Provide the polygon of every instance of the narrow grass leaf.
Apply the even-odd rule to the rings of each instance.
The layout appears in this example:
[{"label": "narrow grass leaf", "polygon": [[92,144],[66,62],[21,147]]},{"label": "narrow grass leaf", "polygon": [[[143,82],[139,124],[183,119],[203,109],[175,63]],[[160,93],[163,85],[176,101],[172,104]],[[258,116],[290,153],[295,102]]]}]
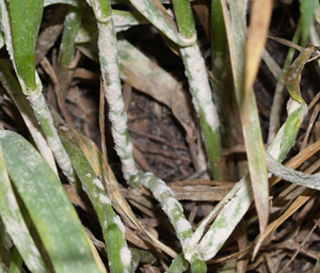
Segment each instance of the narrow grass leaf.
[{"label": "narrow grass leaf", "polygon": [[22,214],[16,199],[13,188],[9,179],[9,173],[8,175],[3,155],[2,148],[0,144],[0,214],[6,228],[6,230],[10,235],[15,245],[19,250],[20,253],[28,268],[33,272],[51,272],[48,268],[34,242],[26,223],[25,222]]},{"label": "narrow grass leaf", "polygon": [[[192,96],[192,102],[197,113],[201,126],[202,134],[212,175],[214,179],[222,181],[225,180],[226,172],[226,168],[225,161],[222,154],[222,149],[220,131],[220,122],[217,110],[212,98],[212,91],[209,82],[208,76],[205,65],[204,59],[201,54],[200,49],[197,43],[194,44],[187,47],[181,47],[179,48],[189,85],[189,90]],[[177,23],[182,37],[190,39],[192,37],[196,38],[196,34],[190,1],[184,0],[174,0],[173,2]]]},{"label": "narrow grass leaf", "polygon": [[65,18],[62,39],[60,46],[58,60],[57,74],[59,81],[59,85],[61,89],[62,96],[65,97],[70,85],[73,78],[74,70],[75,66],[71,61],[76,60],[75,55],[76,51],[75,42],[75,38],[79,30],[80,26],[82,22],[82,17],[85,3],[84,2],[76,7],[72,6],[69,7]]},{"label": "narrow grass leaf", "polygon": [[[183,47],[191,45],[195,43],[197,37],[193,36],[184,38],[185,37],[180,36],[175,25],[172,25],[166,18],[150,1],[146,0],[130,0],[130,1],[140,13],[144,16],[158,29],[167,37],[172,41],[178,45]],[[166,16],[170,17],[169,15]]]},{"label": "narrow grass leaf", "polygon": [[221,211],[201,241],[200,240],[199,248],[204,259],[204,260],[208,260],[215,256],[229,237],[234,229],[248,209],[250,205],[253,200],[253,196],[252,189],[249,185],[250,182],[248,176],[246,176],[241,180],[237,186],[239,188],[234,196],[229,198],[230,197],[226,196],[227,199]]},{"label": "narrow grass leaf", "polygon": [[242,124],[243,128],[242,129],[244,137],[249,166],[251,182],[252,183],[256,207],[258,214],[260,227],[260,231],[263,231],[267,224],[269,213],[269,190],[268,179],[264,155],[264,148],[258,112],[254,93],[251,90],[248,95],[248,102],[246,106],[245,101],[244,75],[245,61],[245,57],[243,53],[246,49],[246,41],[245,37],[246,29],[246,20],[245,15],[246,5],[246,1],[228,1],[230,10],[227,9],[226,1],[222,1],[222,8],[224,15],[230,55],[237,99],[240,110]]},{"label": "narrow grass leaf", "polygon": [[81,223],[57,176],[53,173],[49,166],[42,158],[32,145],[27,142],[24,138],[14,132],[6,131],[1,131],[0,138],[6,166],[19,195],[23,201],[45,247],[54,268],[57,273],[64,272],[100,272],[94,260],[87,235],[82,228]]},{"label": "narrow grass leaf", "polygon": [[35,47],[35,43],[42,17],[44,7],[43,4],[43,0],[24,1],[16,0],[11,0],[9,6],[11,21],[12,35],[14,50],[14,60],[17,72],[26,86],[26,89],[35,90],[37,86],[35,76],[35,58],[34,53]]},{"label": "narrow grass leaf", "polygon": [[302,39],[301,43],[303,47],[306,47],[308,42],[310,30],[311,25],[313,25],[314,13],[318,0],[302,0],[300,3],[301,21],[302,33],[301,37]]},{"label": "narrow grass leaf", "polygon": [[301,173],[303,172],[296,171],[283,165],[275,160],[273,158],[269,153],[266,153],[266,157],[268,169],[268,171],[277,176],[281,178],[294,183],[298,185],[313,189],[320,190],[320,174],[316,174],[312,175]]},{"label": "narrow grass leaf", "polygon": [[58,175],[58,172],[54,158],[53,154],[46,141],[46,140],[41,131],[41,129],[33,113],[33,111],[26,97],[24,96],[17,80],[13,75],[10,70],[10,65],[9,61],[5,60],[0,60],[0,81],[7,92],[16,106],[25,123],[28,128],[31,135],[38,149],[43,157],[48,163],[54,172]]},{"label": "narrow grass leaf", "polygon": [[97,177],[81,149],[73,137],[69,133],[71,129],[61,128],[60,135],[64,145],[70,156],[73,165],[78,176],[81,181],[83,189],[87,194],[97,214],[105,241],[110,267],[112,273],[127,273],[132,272],[131,267],[131,253],[127,245],[125,235],[125,228],[119,216],[115,213],[112,207],[111,202],[105,191],[102,181]]}]

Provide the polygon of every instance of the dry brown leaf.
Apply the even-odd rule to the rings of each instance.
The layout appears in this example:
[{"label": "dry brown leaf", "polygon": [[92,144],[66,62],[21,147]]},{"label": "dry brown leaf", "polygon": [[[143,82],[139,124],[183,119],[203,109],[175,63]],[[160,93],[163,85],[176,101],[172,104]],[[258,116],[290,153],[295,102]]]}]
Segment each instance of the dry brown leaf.
[{"label": "dry brown leaf", "polygon": [[248,31],[248,34],[246,50],[245,75],[245,92],[244,109],[248,109],[248,106],[250,101],[250,97],[249,95],[256,77],[267,38],[270,21],[271,20],[273,1],[271,0],[255,0],[253,3],[251,12],[250,23]]}]

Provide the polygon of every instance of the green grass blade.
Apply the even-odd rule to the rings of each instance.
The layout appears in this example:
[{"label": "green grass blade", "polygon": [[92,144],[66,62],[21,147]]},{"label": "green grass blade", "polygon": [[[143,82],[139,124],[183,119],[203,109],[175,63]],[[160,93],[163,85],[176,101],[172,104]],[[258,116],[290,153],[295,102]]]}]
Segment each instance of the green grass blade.
[{"label": "green grass blade", "polygon": [[10,65],[9,61],[4,60],[0,60],[0,81],[15,104],[27,127],[38,149],[43,157],[48,163],[56,174],[58,174],[57,168],[54,159],[52,152],[49,147],[38,123],[34,116],[32,109],[26,97],[24,96],[17,80],[13,75],[10,70]]},{"label": "green grass blade", "polygon": [[68,8],[67,14],[65,18],[62,39],[60,46],[58,60],[58,70],[57,77],[58,77],[62,95],[65,96],[69,88],[69,86],[73,78],[74,69],[71,63],[75,56],[76,49],[75,46],[75,38],[79,30],[82,21],[82,17],[85,3],[81,5],[79,4],[77,8],[72,6]]},{"label": "green grass blade", "polygon": [[79,273],[96,272],[100,272],[94,260],[93,254],[91,250],[88,237],[82,228],[81,223],[57,176],[53,173],[49,166],[31,144],[18,134],[8,131],[1,131],[0,135],[0,139],[3,151],[5,163],[9,174],[35,226],[54,268],[57,273],[64,272],[68,273],[75,272]]},{"label": "green grass blade", "polygon": [[[220,123],[216,107],[212,99],[212,94],[204,61],[197,43],[187,47],[180,47],[180,53],[183,60],[186,75],[188,79],[190,92],[192,96],[192,101],[200,121],[202,133],[207,154],[211,171],[214,179],[224,181],[226,172],[224,159],[222,155],[222,150],[220,132]],[[182,36],[186,38],[196,37],[191,7],[190,2],[183,0],[174,0],[173,3],[179,29]]]},{"label": "green grass blade", "polygon": [[[215,256],[220,249],[223,245],[248,209],[251,204],[253,200],[252,187],[248,186],[250,182],[247,176],[237,183],[241,184],[234,187],[239,187],[239,188],[235,195],[231,200],[226,202],[222,210],[219,214],[210,228],[199,244],[199,248],[203,256],[204,260],[208,260]],[[227,196],[224,198],[230,198]]]},{"label": "green grass blade", "polygon": [[304,48],[305,47],[307,46],[310,32],[310,28],[313,24],[314,14],[314,10],[315,12],[317,2],[320,2],[317,0],[303,0],[300,2],[301,22],[302,31],[301,38],[301,44]]},{"label": "green grass blade", "polygon": [[254,93],[251,90],[247,109],[246,107],[244,90],[244,82],[245,54],[244,54],[246,46],[246,1],[226,1],[229,3],[230,11],[227,10],[226,2],[223,1],[223,9],[227,32],[230,56],[232,66],[236,95],[240,111],[246,150],[247,154],[251,180],[254,193],[256,207],[259,219],[260,229],[263,232],[268,222],[269,210],[269,188],[267,172],[264,156],[264,148],[258,112]]},{"label": "green grass blade", "polygon": [[180,273],[185,272],[188,268],[188,263],[185,259],[182,253],[181,253],[173,260],[170,266],[166,272],[167,273]]},{"label": "green grass blade", "polygon": [[22,1],[18,0],[11,0],[9,6],[11,21],[12,36],[14,49],[14,60],[17,72],[19,76],[23,81],[27,90],[35,90],[37,86],[35,76],[35,55],[34,57],[35,43],[41,21],[43,12],[43,0]]},{"label": "green grass blade", "polygon": [[76,135],[73,135],[69,128],[64,130],[60,130],[60,133],[63,143],[71,158],[72,163],[78,176],[81,181],[83,189],[87,194],[97,214],[105,241],[107,253],[108,255],[110,268],[112,273],[121,273],[132,272],[130,264],[131,262],[131,254],[126,242],[125,233],[125,228],[120,219],[114,211],[112,207],[111,202],[106,193],[103,185],[96,175],[78,144],[75,142]]},{"label": "green grass blade", "polygon": [[2,151],[2,148],[0,144],[0,215],[4,222],[7,231],[10,235],[15,245],[19,250],[22,257],[29,269],[33,272],[50,272],[35,244],[30,233],[26,223],[25,222],[22,214],[16,199],[7,171]]}]

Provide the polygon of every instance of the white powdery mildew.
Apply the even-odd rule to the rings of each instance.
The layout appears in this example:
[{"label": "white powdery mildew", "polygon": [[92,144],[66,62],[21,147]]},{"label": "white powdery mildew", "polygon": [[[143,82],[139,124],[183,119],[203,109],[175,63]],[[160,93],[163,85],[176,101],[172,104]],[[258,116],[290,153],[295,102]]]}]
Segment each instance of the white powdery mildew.
[{"label": "white powdery mildew", "polygon": [[197,39],[197,34],[195,33],[189,38],[184,37],[184,36],[179,33],[178,36],[182,43],[186,46],[191,46],[196,43]]},{"label": "white powdery mildew", "polygon": [[246,212],[252,202],[252,198],[248,192],[247,186],[243,186],[238,192],[234,200],[233,200],[225,206],[216,219],[214,223],[220,223],[213,228],[210,228],[209,230],[202,240],[199,245],[203,259],[208,260],[214,257],[221,247],[225,242],[233,231],[236,226],[242,218],[244,213]]},{"label": "white powdery mildew", "polygon": [[192,228],[190,222],[188,221],[184,218],[181,218],[177,221],[176,226],[177,229],[180,233],[191,230]]},{"label": "white powdery mildew", "polygon": [[104,204],[109,205],[111,204],[110,200],[106,194],[104,193],[99,193],[99,198],[100,202]]},{"label": "white powdery mildew", "polygon": [[190,72],[185,74],[190,77],[188,77],[190,87],[193,97],[192,101],[195,108],[199,116],[200,108],[202,108],[206,115],[207,122],[212,129],[212,130],[216,130],[219,126],[219,121],[217,111],[212,99],[211,89],[210,87],[206,69],[205,64],[200,52],[198,45],[194,43],[194,45],[180,50],[185,57],[185,61],[186,69]]},{"label": "white powdery mildew", "polygon": [[73,170],[71,161],[68,155],[64,149],[59,137],[57,136],[55,137],[47,137],[47,139],[49,146],[52,150],[57,161],[59,165],[59,166],[63,172],[68,178],[71,183],[75,182],[74,172]]},{"label": "white powdery mildew", "polygon": [[281,153],[281,146],[283,138],[285,126],[285,123],[280,129],[268,149],[269,153],[278,161]]},{"label": "white powdery mildew", "polygon": [[119,216],[118,215],[114,217],[113,217],[112,221],[118,226],[121,231],[121,232],[125,233],[126,232],[125,227],[121,220]]},{"label": "white powdery mildew", "polygon": [[5,138],[7,134],[7,132],[2,130],[0,132],[0,138]]},{"label": "white powdery mildew", "polygon": [[162,181],[158,181],[158,182],[157,186],[153,189],[153,194],[156,199],[159,200],[162,193],[168,190],[168,186],[163,182]]},{"label": "white powdery mildew", "polygon": [[126,151],[125,147],[124,147],[119,144],[124,143],[125,143],[125,141],[121,142],[122,139],[120,139],[124,137],[123,136],[122,134],[114,133],[113,135],[114,139],[117,139],[117,141],[115,141],[115,149],[117,153],[121,160],[125,160],[124,159],[126,156]]},{"label": "white powdery mildew", "polygon": [[23,247],[20,252],[20,253],[25,260],[30,269],[36,272],[46,272],[45,267],[44,267],[40,253],[31,240],[31,236],[25,223],[22,218],[15,216],[21,214],[16,212],[14,218],[6,218],[6,224],[7,230],[10,235],[17,246]]},{"label": "white powdery mildew", "polygon": [[170,197],[166,199],[164,204],[163,205],[163,210],[168,214],[170,218],[172,218],[177,215],[181,215],[183,211],[183,210],[179,202],[173,197]]},{"label": "white powdery mildew", "polygon": [[123,174],[124,174],[126,180],[127,180],[131,177],[129,176],[136,176],[138,173],[138,171],[136,167],[135,162],[133,158],[134,157],[130,157],[122,160],[123,167],[122,165]]},{"label": "white powdery mildew", "polygon": [[301,102],[295,100],[291,98],[290,98],[287,104],[287,108],[288,116],[289,116],[295,111],[302,106]]},{"label": "white powdery mildew", "polygon": [[120,96],[115,102],[111,104],[109,101],[109,103],[111,107],[111,110],[115,112],[118,112],[123,113],[125,111],[125,107],[124,102],[122,96]]},{"label": "white powdery mildew", "polygon": [[115,148],[122,162],[122,168],[125,179],[128,180],[132,176],[137,174],[138,172],[135,166],[133,155],[133,150],[131,142],[127,143],[127,116],[125,110],[124,102],[122,97],[118,59],[117,45],[112,23],[107,24],[98,24],[99,30],[99,42],[98,40],[99,53],[102,66],[101,68],[105,91],[107,100],[110,108],[109,117],[112,124],[112,132],[115,144]]},{"label": "white powdery mildew", "polygon": [[123,264],[123,265],[127,267],[130,266],[131,260],[131,252],[128,247],[123,247],[122,249],[121,247],[120,253],[120,257]]},{"label": "white powdery mildew", "polygon": [[100,179],[96,178],[94,178],[93,181],[94,185],[98,187],[100,190],[104,191],[105,189]]},{"label": "white powdery mildew", "polygon": [[113,63],[111,63],[111,60],[108,60],[110,63],[107,64],[107,68],[111,82],[113,83],[117,83],[119,80],[119,67],[117,63],[117,58],[112,58]]},{"label": "white powdery mildew", "polygon": [[[112,105],[121,95],[121,88],[120,90],[119,85],[113,84],[112,83],[108,85],[104,84],[104,88],[106,95],[106,97],[108,101],[108,103]],[[105,78],[104,75],[103,78]]]},{"label": "white powdery mildew", "polygon": [[[212,130],[216,130],[220,126],[220,122],[218,116],[217,110],[214,104],[212,103],[211,103],[204,106],[203,110],[206,114],[206,120],[208,124],[212,129]],[[210,114],[207,114],[208,113]]]},{"label": "white powdery mildew", "polygon": [[[35,112],[38,121],[38,123],[40,119],[46,120],[47,124],[49,127],[50,132],[44,132],[47,134],[47,139],[49,146],[54,154],[56,159],[59,164],[59,166],[63,172],[69,179],[71,182],[75,182],[74,175],[72,166],[71,161],[63,146],[55,128],[53,122],[52,117],[47,106],[44,98],[41,92],[37,92],[27,97],[31,106]],[[49,133],[53,136],[48,136]]]},{"label": "white powdery mildew", "polygon": [[[127,131],[127,116],[123,111],[123,115],[119,115],[118,113],[115,113],[111,111],[109,114],[110,120],[112,123],[112,128],[117,132],[121,134],[122,134]],[[115,140],[116,142],[116,139]]]}]

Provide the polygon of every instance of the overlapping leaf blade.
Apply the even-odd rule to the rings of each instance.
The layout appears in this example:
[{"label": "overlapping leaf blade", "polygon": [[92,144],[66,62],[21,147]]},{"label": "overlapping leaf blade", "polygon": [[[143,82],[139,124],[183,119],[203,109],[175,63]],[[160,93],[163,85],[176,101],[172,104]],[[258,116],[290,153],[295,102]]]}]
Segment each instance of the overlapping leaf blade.
[{"label": "overlapping leaf blade", "polygon": [[56,272],[100,272],[94,260],[87,236],[81,226],[80,221],[65,192],[59,180],[39,154],[24,138],[13,132],[1,130],[0,133],[0,139],[3,150],[4,160],[10,176],[34,224]]}]

